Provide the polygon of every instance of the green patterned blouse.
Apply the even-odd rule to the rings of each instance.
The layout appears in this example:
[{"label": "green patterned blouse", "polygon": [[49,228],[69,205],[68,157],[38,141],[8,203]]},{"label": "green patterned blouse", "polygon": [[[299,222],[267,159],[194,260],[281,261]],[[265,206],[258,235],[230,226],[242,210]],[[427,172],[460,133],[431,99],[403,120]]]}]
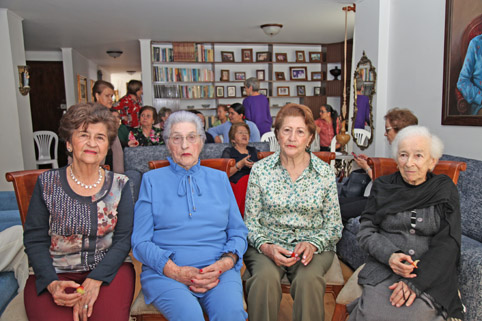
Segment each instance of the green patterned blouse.
[{"label": "green patterned blouse", "polygon": [[259,251],[260,246],[265,243],[272,243],[292,251],[299,242],[307,241],[317,247],[317,253],[335,250],[335,246],[341,236],[342,227],[335,177],[330,166],[311,153],[310,164],[297,179],[294,183],[288,172],[281,164],[278,152],[254,164],[249,180],[246,198],[245,217],[245,223],[248,228],[248,243]]}]

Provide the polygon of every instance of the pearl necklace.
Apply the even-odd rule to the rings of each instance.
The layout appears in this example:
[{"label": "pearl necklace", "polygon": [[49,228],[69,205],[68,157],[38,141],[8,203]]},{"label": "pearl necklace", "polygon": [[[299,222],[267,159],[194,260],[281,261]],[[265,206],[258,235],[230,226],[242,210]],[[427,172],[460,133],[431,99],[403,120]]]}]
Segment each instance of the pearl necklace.
[{"label": "pearl necklace", "polygon": [[70,168],[70,175],[73,181],[77,184],[84,188],[89,189],[95,188],[101,182],[103,177],[102,174],[101,167],[99,167],[99,177],[97,181],[93,184],[92,185],[88,185],[83,183],[74,176],[73,169],[73,165],[71,165]]}]

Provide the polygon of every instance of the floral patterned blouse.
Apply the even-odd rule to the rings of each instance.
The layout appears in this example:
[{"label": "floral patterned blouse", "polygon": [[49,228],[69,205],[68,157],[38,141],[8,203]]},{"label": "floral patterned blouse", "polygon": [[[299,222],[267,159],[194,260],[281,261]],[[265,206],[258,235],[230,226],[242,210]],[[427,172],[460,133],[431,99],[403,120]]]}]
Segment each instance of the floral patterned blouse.
[{"label": "floral patterned blouse", "polygon": [[122,123],[130,127],[135,127],[139,126],[139,112],[141,108],[140,102],[134,100],[128,93],[126,96],[122,97],[119,101],[113,108],[114,109],[119,110],[120,115],[122,120]]},{"label": "floral patterned blouse", "polygon": [[245,223],[248,228],[248,243],[259,251],[260,246],[265,243],[272,243],[292,251],[298,243],[306,241],[317,247],[317,254],[326,251],[334,251],[336,244],[341,237],[342,227],[335,177],[330,167],[312,153],[310,163],[294,183],[288,172],[281,164],[278,152],[257,162],[252,168],[249,180],[246,199]]},{"label": "floral patterned blouse", "polygon": [[139,146],[144,146],[163,145],[164,143],[162,136],[162,131],[161,129],[156,127],[152,127],[149,137],[147,137],[144,135],[141,127],[137,127],[139,128],[134,128],[129,134],[129,140],[133,140],[134,139],[138,141],[139,142]]}]

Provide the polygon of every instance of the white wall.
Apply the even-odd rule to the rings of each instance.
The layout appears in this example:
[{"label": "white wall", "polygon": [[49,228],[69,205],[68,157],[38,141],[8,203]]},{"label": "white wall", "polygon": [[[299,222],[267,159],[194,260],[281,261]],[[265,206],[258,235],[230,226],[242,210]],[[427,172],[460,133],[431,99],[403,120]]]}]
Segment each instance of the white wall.
[{"label": "white wall", "polygon": [[[115,89],[119,91],[119,98],[121,98],[126,95],[127,91],[127,89],[126,85],[129,81],[134,79],[137,80],[141,80],[142,77],[141,72],[137,72],[133,74],[129,74],[126,72],[120,73],[116,73],[114,72],[110,74],[110,81],[113,85]],[[143,97],[146,97],[146,94],[144,93]]]}]

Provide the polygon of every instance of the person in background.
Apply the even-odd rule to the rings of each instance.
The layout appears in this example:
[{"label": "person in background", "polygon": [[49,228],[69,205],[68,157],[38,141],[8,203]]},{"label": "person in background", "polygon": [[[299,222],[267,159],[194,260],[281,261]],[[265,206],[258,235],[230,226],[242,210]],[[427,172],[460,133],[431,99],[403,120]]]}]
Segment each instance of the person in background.
[{"label": "person in background", "polygon": [[128,146],[131,147],[144,146],[163,145],[162,132],[160,128],[152,127],[157,120],[157,112],[155,108],[151,106],[145,106],[140,109],[140,126],[131,130],[129,134],[129,139]]},{"label": "person in background", "polygon": [[28,278],[24,293],[25,307],[29,321],[60,320],[121,320],[128,321],[135,285],[135,272],[132,264],[125,262],[130,250],[134,207],[129,181],[126,176],[103,169],[100,165],[117,134],[117,120],[103,105],[88,103],[71,106],[60,120],[59,136],[66,142],[67,151],[73,158],[72,164],[59,169],[50,170],[40,174],[34,189],[24,227],[24,240],[25,250],[35,273]]},{"label": "person in background", "polygon": [[165,107],[161,107],[158,114],[158,118],[159,122],[154,125],[156,127],[161,129],[162,131],[164,128],[164,126],[165,122],[169,116],[172,112],[172,109]]},{"label": "person in background", "polygon": [[213,136],[216,143],[229,142],[229,131],[233,123],[244,122],[249,126],[250,130],[250,142],[260,142],[260,133],[255,123],[251,121],[245,119],[245,110],[243,105],[239,103],[234,103],[229,107],[228,112],[230,120],[218,126],[207,129],[209,133]]},{"label": "person in background", "polygon": [[330,166],[311,153],[307,151],[313,141],[316,130],[311,110],[306,106],[295,104],[288,104],[281,109],[276,117],[275,132],[281,150],[255,163],[251,171],[246,195],[245,222],[248,229],[248,249],[245,255],[245,265],[251,275],[246,284],[249,321],[277,321],[282,295],[280,281],[286,274],[291,283],[291,294],[293,298],[293,320],[324,320],[324,299],[326,283],[324,276],[333,262],[335,246],[341,236],[342,224],[339,209],[335,176]]},{"label": "person in background", "polygon": [[[331,142],[334,136],[339,133],[340,129],[340,124],[338,116],[336,110],[334,110],[332,106],[327,104],[320,107],[320,118],[314,121],[317,128],[318,133],[320,137],[320,151],[330,151]],[[337,142],[336,148],[340,147]]]},{"label": "person in background", "polygon": [[[127,94],[119,100],[119,101],[113,108],[119,111],[122,119],[122,123],[132,128],[139,127],[139,114],[141,107],[142,94],[143,94],[142,82],[138,80],[130,80],[127,86]],[[157,116],[157,110],[156,113]]]},{"label": "person in background", "polygon": [[271,131],[273,121],[270,112],[269,101],[266,96],[259,93],[260,84],[258,79],[255,77],[249,77],[245,82],[245,86],[246,92],[248,96],[243,100],[243,104],[245,108],[245,115],[247,119],[255,123],[259,130],[261,136],[265,133]]},{"label": "person in background", "polygon": [[[203,127],[204,131],[205,130],[206,124],[204,115],[200,111],[196,110],[191,110],[189,111],[197,115],[201,120]],[[214,139],[212,135],[206,131],[205,132],[206,138],[205,143],[215,143]]]},{"label": "person in background", "polygon": [[92,95],[95,101],[108,108],[112,108],[113,104],[114,87],[111,83],[103,80],[97,80],[94,84],[93,88],[92,89]]},{"label": "person in background", "polygon": [[409,320],[461,320],[463,316],[463,307],[458,290],[457,270],[460,261],[461,239],[461,219],[458,189],[447,175],[434,175],[432,172],[443,152],[443,143],[423,126],[408,126],[398,133],[392,144],[392,154],[399,170],[393,174],[380,177],[374,181],[370,197],[360,220],[360,229],[356,237],[360,247],[369,254],[365,265],[358,275],[358,283],[363,286],[362,295],[347,307],[350,314],[349,321],[378,320],[404,321]]},{"label": "person in background", "polygon": [[362,79],[357,79],[356,85],[357,91],[357,99],[356,106],[357,110],[356,114],[356,118],[354,122],[354,128],[364,129],[366,125],[370,125],[370,112],[369,97],[363,94],[364,87]]},{"label": "person in background", "polygon": [[152,170],[143,175],[138,200],[135,207],[134,230],[132,237],[133,254],[143,264],[141,276],[142,289],[147,304],[152,304],[169,320],[204,320],[203,309],[211,320],[230,320],[245,321],[247,317],[243,307],[243,292],[240,274],[242,259],[247,246],[247,230],[242,219],[227,177],[224,172],[201,166],[199,156],[204,145],[205,135],[200,119],[188,111],[179,111],[172,114],[166,122],[163,136],[170,154],[168,167]]},{"label": "person in background", "polygon": [[217,112],[217,120],[214,122],[212,127],[215,127],[225,123],[225,122],[229,120],[228,115],[228,106],[226,105],[218,105],[216,112]]}]

